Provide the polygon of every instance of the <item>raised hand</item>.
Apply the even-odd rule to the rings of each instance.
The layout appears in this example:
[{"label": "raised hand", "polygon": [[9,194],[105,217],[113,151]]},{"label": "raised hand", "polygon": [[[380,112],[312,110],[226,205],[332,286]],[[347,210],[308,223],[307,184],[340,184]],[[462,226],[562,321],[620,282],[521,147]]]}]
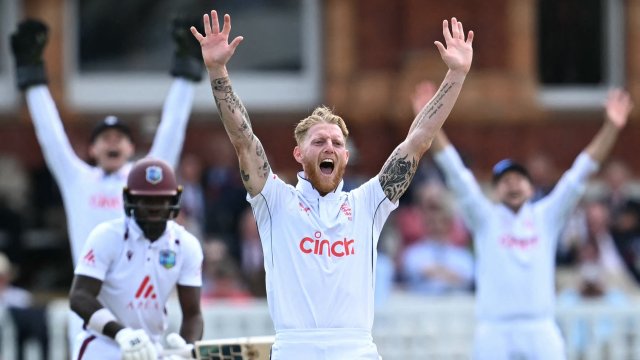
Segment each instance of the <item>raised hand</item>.
[{"label": "raised hand", "polygon": [[443,21],[443,33],[446,46],[439,41],[434,42],[440,53],[443,60],[449,68],[449,70],[462,72],[466,74],[470,69],[473,56],[472,42],[474,35],[473,31],[469,31],[465,41],[465,35],[462,23],[457,21],[457,20],[454,16],[451,20],[451,30],[449,30],[448,21],[446,20]]},{"label": "raised hand", "polygon": [[631,99],[629,93],[621,89],[614,89],[609,92],[606,104],[606,114],[607,118],[616,128],[621,129],[626,125],[629,114],[633,108],[633,104]]},{"label": "raised hand", "polygon": [[210,70],[219,67],[224,67],[227,63],[234,53],[237,47],[243,39],[241,35],[233,39],[231,43],[228,42],[229,36],[231,29],[231,22],[229,14],[225,14],[222,30],[219,29],[219,23],[217,13],[214,9],[211,13],[211,21],[208,14],[203,15],[204,29],[204,37],[193,25],[190,29],[193,34],[200,44],[205,66]]}]

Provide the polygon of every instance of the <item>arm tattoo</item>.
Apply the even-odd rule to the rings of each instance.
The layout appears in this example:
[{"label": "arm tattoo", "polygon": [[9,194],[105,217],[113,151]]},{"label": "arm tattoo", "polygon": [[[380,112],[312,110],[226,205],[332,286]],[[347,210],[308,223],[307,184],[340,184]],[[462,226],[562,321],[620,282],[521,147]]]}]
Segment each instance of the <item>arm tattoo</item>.
[{"label": "arm tattoo", "polygon": [[259,169],[259,173],[263,178],[267,177],[270,171],[270,166],[267,159],[264,149],[260,142],[258,142],[256,148],[256,154],[262,161],[263,159],[263,164]]},{"label": "arm tattoo", "polygon": [[419,126],[426,118],[430,119],[434,117],[443,106],[442,101],[444,97],[457,83],[446,83],[442,85],[442,90],[438,91],[426,109],[423,109],[418,115],[414,128]]},{"label": "arm tattoo", "polygon": [[253,187],[251,186],[250,179],[250,174],[246,172],[245,171],[245,170],[241,168],[240,170],[241,174],[241,177],[244,184],[245,188],[249,193],[253,194]]},{"label": "arm tattoo", "polygon": [[401,156],[396,150],[385,164],[379,178],[382,187],[387,197],[392,201],[397,201],[407,189],[417,169],[418,161],[414,158],[409,158],[408,154]]},{"label": "arm tattoo", "polygon": [[[222,113],[221,109],[222,101],[226,103],[228,111],[234,114],[237,109],[244,121],[241,127],[244,129],[251,129],[250,119],[246,110],[238,96],[233,91],[230,80],[227,76],[222,78],[218,78],[211,81],[211,85],[214,92],[214,99],[219,112]],[[216,93],[223,93],[220,95],[216,95]]]}]

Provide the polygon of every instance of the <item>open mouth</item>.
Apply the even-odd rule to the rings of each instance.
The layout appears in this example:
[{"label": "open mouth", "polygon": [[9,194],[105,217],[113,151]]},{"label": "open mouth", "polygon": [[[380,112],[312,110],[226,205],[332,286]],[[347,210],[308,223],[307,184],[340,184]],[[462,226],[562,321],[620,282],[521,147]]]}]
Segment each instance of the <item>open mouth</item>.
[{"label": "open mouth", "polygon": [[119,158],[120,156],[120,151],[116,150],[111,150],[107,152],[107,157],[110,158],[114,159],[115,158]]},{"label": "open mouth", "polygon": [[322,160],[320,164],[320,170],[323,174],[328,175],[332,174],[334,169],[334,164],[333,160],[329,159],[324,159],[326,160]]}]

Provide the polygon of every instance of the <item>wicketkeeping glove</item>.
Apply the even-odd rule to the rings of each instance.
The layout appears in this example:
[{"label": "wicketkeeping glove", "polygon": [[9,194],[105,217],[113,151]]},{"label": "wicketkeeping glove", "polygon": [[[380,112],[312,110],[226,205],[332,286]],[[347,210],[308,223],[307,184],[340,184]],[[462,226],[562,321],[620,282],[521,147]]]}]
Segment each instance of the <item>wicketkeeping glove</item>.
[{"label": "wicketkeeping glove", "polygon": [[12,52],[16,62],[16,72],[17,84],[20,89],[25,90],[28,86],[47,83],[47,77],[44,67],[43,56],[44,47],[46,46],[48,37],[48,28],[43,22],[31,19],[27,19],[19,23],[17,31],[12,34],[10,39]]},{"label": "wicketkeeping glove", "polygon": [[202,18],[188,18],[184,16],[176,16],[172,22],[171,31],[175,48],[170,74],[177,77],[184,77],[193,81],[201,81],[204,69],[204,64],[201,51],[201,47],[199,43],[192,34],[190,30],[191,25],[199,29],[202,28]]},{"label": "wicketkeeping glove", "polygon": [[140,329],[135,330],[130,328],[124,328],[116,334],[115,339],[119,345],[122,353],[122,360],[158,360],[157,350],[154,344],[150,340],[144,330]]},{"label": "wicketkeeping glove", "polygon": [[193,345],[187,343],[179,334],[175,333],[170,333],[166,338],[167,348],[165,349],[166,351],[177,355],[172,355],[163,357],[163,360],[180,360],[193,359]]}]

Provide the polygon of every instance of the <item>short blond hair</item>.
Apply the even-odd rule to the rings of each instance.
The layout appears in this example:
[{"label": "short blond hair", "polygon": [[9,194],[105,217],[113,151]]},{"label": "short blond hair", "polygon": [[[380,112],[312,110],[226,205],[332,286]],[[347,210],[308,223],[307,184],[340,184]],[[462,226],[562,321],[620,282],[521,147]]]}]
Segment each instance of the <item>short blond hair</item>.
[{"label": "short blond hair", "polygon": [[301,144],[305,138],[309,129],[313,126],[320,123],[335,124],[340,128],[345,140],[347,139],[349,132],[344,121],[340,116],[336,115],[326,106],[320,106],[315,109],[310,116],[298,122],[294,131],[294,135],[297,145]]}]

